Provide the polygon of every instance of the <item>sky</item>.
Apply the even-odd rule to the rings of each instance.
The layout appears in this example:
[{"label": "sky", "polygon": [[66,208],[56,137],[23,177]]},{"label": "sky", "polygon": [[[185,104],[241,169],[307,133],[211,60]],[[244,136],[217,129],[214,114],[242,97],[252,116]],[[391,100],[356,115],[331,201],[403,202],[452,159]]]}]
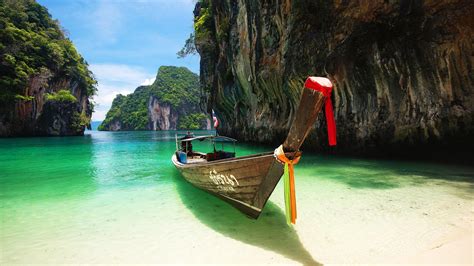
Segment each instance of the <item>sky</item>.
[{"label": "sky", "polygon": [[84,57],[98,82],[98,94],[93,98],[96,105],[92,120],[97,121],[103,120],[113,100],[117,94],[128,94],[133,92],[138,86],[151,84],[154,80],[159,66],[166,65],[185,66],[195,73],[199,73],[199,55],[189,56],[183,59],[178,59],[176,54],[183,46],[193,29],[193,12],[195,0],[36,0],[42,5],[46,7],[54,19],[58,19],[80,54]]}]

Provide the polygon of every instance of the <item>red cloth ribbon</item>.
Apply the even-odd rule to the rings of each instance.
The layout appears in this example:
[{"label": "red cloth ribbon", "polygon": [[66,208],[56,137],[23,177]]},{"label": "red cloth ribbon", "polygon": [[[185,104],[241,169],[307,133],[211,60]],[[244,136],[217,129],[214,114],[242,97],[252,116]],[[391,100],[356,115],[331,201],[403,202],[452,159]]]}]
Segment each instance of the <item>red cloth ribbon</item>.
[{"label": "red cloth ribbon", "polygon": [[312,89],[321,92],[325,98],[325,112],[327,124],[328,138],[330,146],[336,146],[336,127],[335,123],[332,103],[331,98],[331,94],[333,86],[330,80],[326,78],[320,77],[308,77],[306,81],[304,87]]}]

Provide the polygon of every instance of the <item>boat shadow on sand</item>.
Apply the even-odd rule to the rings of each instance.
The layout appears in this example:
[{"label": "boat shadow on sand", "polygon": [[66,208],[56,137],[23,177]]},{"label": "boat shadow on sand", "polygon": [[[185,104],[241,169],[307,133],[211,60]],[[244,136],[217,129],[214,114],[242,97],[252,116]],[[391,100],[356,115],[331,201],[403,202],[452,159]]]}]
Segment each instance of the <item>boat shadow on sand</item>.
[{"label": "boat shadow on sand", "polygon": [[313,259],[313,258],[300,241],[298,236],[295,230],[287,225],[285,216],[281,209],[269,201],[258,220],[250,219],[226,203],[216,197],[205,192],[195,187],[188,183],[176,172],[173,176],[179,195],[183,203],[193,214],[197,219],[207,226],[215,231],[239,241],[281,254],[287,258],[301,263],[305,265],[323,265]]}]

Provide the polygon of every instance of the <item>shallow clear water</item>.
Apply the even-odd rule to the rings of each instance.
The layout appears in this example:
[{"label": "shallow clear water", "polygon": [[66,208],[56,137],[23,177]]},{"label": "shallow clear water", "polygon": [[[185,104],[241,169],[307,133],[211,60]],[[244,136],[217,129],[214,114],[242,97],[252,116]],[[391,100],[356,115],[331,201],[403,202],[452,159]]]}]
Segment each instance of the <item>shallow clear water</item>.
[{"label": "shallow clear water", "polygon": [[[218,263],[281,262],[285,263],[366,262],[410,252],[430,248],[430,243],[465,228],[473,219],[474,169],[469,167],[447,166],[424,163],[366,160],[306,154],[296,168],[298,215],[297,225],[293,228],[286,225],[283,210],[283,194],[281,182],[273,194],[262,215],[258,220],[250,220],[223,202],[191,186],[183,180],[170,162],[170,158],[175,148],[174,132],[92,132],[82,137],[0,139],[0,263],[88,263],[141,262],[145,263],[168,262],[211,262]],[[238,144],[237,155],[268,151],[268,147]]]}]

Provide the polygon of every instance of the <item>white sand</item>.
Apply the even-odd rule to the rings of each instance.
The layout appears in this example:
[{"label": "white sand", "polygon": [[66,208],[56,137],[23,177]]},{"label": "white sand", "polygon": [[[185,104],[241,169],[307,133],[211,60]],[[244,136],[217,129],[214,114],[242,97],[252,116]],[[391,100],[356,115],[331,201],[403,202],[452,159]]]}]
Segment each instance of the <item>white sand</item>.
[{"label": "white sand", "polygon": [[428,264],[460,264],[473,265],[473,239],[472,230],[470,231],[462,232],[458,235],[453,235],[452,238],[453,239],[442,241],[438,244],[433,246],[430,250],[425,251],[410,258],[404,258],[401,262],[405,263]]},{"label": "white sand", "polygon": [[[331,184],[322,184],[313,192],[299,193],[299,198],[305,199],[299,201],[300,217],[296,226],[302,241],[317,261],[325,264],[354,263],[424,263],[431,264],[440,263],[473,265],[473,229],[474,213],[471,183],[452,183],[445,181],[434,181],[420,185],[406,186],[386,190],[356,189],[349,187],[335,187],[330,190],[326,190]],[[318,207],[304,206],[313,204]],[[343,183],[336,186],[345,186]],[[345,189],[345,193],[339,192]]]}]

